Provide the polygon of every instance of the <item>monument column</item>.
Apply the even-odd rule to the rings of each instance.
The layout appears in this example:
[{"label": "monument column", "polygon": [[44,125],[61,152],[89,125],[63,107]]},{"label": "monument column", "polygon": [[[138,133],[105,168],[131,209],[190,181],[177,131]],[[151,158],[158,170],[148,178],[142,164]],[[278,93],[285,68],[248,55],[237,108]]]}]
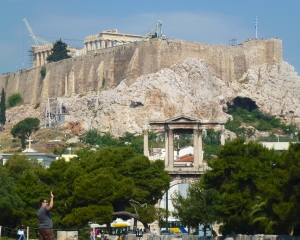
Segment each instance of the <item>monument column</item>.
[{"label": "monument column", "polygon": [[169,147],[168,145],[169,155],[169,159],[168,164],[169,162],[169,167],[172,167],[173,169],[174,165],[174,144],[173,135],[173,131],[174,130],[170,129],[169,130],[168,139],[169,137],[168,143]]},{"label": "monument column", "polygon": [[169,133],[167,129],[165,132],[165,167],[167,168],[169,165]]},{"label": "monument column", "polygon": [[65,75],[65,97],[68,93],[68,90],[67,92],[68,89],[67,90],[68,87],[67,79],[68,77],[66,72]]},{"label": "monument column", "polygon": [[148,149],[148,130],[146,129],[143,130],[144,136],[144,154],[147,158],[149,156]]},{"label": "monument column", "polygon": [[224,125],[222,125],[221,128],[221,145],[225,145],[225,132]]},{"label": "monument column", "polygon": [[202,129],[198,131],[198,162],[199,160],[198,164],[199,163],[198,165],[199,167],[203,165],[203,157],[202,142]]},{"label": "monument column", "polygon": [[75,93],[75,80],[74,69],[72,69],[72,92]]},{"label": "monument column", "polygon": [[37,53],[36,56],[36,67],[40,66],[40,60],[39,53]]},{"label": "monument column", "polygon": [[198,139],[198,130],[194,129],[193,131],[194,139],[194,167],[198,169],[199,165],[199,156],[198,141],[199,137]]},{"label": "monument column", "polygon": [[84,53],[87,53],[87,43],[84,43]]},{"label": "monument column", "polygon": [[46,51],[45,54],[45,65],[47,63],[47,59],[49,55],[49,51]]}]

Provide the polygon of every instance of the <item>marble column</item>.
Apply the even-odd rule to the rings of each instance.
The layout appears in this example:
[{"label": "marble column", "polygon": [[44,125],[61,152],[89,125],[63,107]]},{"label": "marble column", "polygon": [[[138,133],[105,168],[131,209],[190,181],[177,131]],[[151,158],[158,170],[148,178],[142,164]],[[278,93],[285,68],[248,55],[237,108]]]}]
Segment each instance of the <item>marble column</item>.
[{"label": "marble column", "polygon": [[149,152],[148,145],[148,130],[143,130],[144,138],[144,154],[147,158],[149,155],[148,150]]},{"label": "marble column", "polygon": [[168,133],[169,142],[168,140],[169,144],[168,143],[169,147],[169,162],[168,160],[169,164],[169,167],[173,168],[174,166],[174,144],[173,135],[174,137],[173,130],[171,129],[169,129],[169,135]]},{"label": "marble column", "polygon": [[65,74],[65,97],[68,93],[68,88],[67,90],[68,86],[68,82],[67,84],[68,77],[66,72]]},{"label": "marble column", "polygon": [[221,128],[221,145],[225,145],[225,132],[224,125],[222,125]]},{"label": "marble column", "polygon": [[194,133],[194,167],[198,169],[203,163],[202,139],[202,130],[196,130],[195,128]]},{"label": "marble column", "polygon": [[202,130],[199,130],[198,135],[198,149],[199,159],[198,157],[199,161],[199,166],[202,166],[203,164],[203,153],[202,138]]},{"label": "marble column", "polygon": [[47,59],[49,55],[49,51],[46,51],[45,54],[45,65],[47,63]]},{"label": "marble column", "polygon": [[72,92],[75,93],[75,80],[74,69],[72,69]]},{"label": "marble column", "polygon": [[194,143],[194,167],[197,168],[199,167],[199,163],[198,162],[199,158],[198,143],[198,130],[194,129],[193,131]]},{"label": "marble column", "polygon": [[84,53],[87,53],[87,43],[84,43]]},{"label": "marble column", "polygon": [[36,53],[36,67],[40,66],[40,58],[39,53]]},{"label": "marble column", "polygon": [[165,132],[165,167],[167,168],[169,165],[169,134],[167,129]]}]

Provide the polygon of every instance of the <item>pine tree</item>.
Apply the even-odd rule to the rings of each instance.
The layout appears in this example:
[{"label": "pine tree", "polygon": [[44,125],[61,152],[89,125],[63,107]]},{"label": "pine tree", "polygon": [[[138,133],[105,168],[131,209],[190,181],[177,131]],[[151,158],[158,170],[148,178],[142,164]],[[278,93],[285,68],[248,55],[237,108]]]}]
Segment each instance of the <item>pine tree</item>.
[{"label": "pine tree", "polygon": [[5,95],[5,92],[3,87],[1,95],[0,108],[0,124],[5,125],[6,121],[6,112],[5,97],[6,93]]},{"label": "pine tree", "polygon": [[52,50],[52,54],[51,55],[47,57],[47,61],[50,62],[56,62],[65,59],[70,58],[70,56],[68,54],[69,50],[67,50],[67,44],[61,41],[61,39],[57,41],[56,41],[53,46]]}]

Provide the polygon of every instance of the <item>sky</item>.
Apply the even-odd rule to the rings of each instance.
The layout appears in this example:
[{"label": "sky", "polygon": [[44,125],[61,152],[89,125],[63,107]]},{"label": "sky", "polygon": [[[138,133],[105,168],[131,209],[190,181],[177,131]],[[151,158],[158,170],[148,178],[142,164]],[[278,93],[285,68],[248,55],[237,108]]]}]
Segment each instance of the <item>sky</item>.
[{"label": "sky", "polygon": [[61,38],[66,44],[82,49],[84,38],[89,35],[94,35],[105,30],[116,29],[121,33],[145,35],[160,19],[163,23],[162,28],[165,37],[212,44],[216,44],[228,46],[231,39],[235,39],[238,44],[250,38],[255,38],[256,34],[255,23],[257,17],[257,38],[268,38],[277,37],[282,39],[283,51],[283,60],[293,66],[298,73],[300,69],[300,29],[299,25],[300,19],[300,0],[1,0],[0,9],[0,74],[8,72],[15,72],[20,69],[31,67],[32,63],[27,52],[34,43],[22,19],[26,19],[35,35],[51,43]]}]

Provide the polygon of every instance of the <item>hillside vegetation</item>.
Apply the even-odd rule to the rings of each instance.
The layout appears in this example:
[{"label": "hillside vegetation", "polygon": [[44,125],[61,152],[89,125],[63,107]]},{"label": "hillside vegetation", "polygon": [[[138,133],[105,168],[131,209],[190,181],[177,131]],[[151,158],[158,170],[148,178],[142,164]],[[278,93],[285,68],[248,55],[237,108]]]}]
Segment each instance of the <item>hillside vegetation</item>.
[{"label": "hillside vegetation", "polygon": [[[285,142],[287,137],[291,141],[293,140],[289,136],[293,135],[296,131],[296,125],[293,124],[287,125],[280,120],[280,119],[270,115],[262,113],[257,108],[251,111],[238,107],[235,111],[232,107],[228,109],[228,114],[232,115],[233,119],[228,121],[225,125],[225,128],[233,132],[238,136],[247,138],[251,137],[254,133],[255,129],[259,131],[269,132],[269,137],[270,141],[276,138],[275,134],[286,135]],[[251,126],[254,128],[247,128]],[[256,139],[259,140],[261,139]]]}]

